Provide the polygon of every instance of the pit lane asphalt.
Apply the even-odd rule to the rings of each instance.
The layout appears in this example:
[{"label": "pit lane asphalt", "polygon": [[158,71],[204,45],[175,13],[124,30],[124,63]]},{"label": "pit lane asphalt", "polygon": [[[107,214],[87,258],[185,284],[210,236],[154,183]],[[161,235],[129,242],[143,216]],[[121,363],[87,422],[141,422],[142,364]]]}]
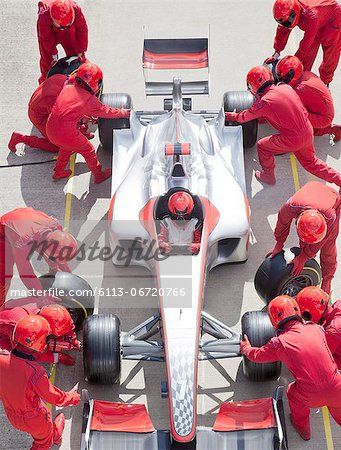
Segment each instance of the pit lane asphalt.
[{"label": "pit lane asphalt", "polygon": [[[90,32],[88,58],[103,67],[105,92],[129,92],[132,96],[135,109],[162,109],[161,98],[145,99],[141,61],[143,37],[206,37],[210,32],[210,97],[193,98],[193,109],[219,109],[224,91],[244,89],[245,75],[250,67],[261,63],[264,58],[271,54],[275,25],[271,15],[272,1],[189,0],[185,1],[85,0],[79,1],[87,18]],[[265,253],[271,248],[273,241],[272,231],[279,207],[294,193],[294,184],[289,155],[276,157],[277,183],[276,187],[264,187],[254,180],[253,171],[258,168],[256,148],[246,151],[245,169],[248,194],[252,213],[252,242],[247,263],[243,265],[222,266],[215,269],[208,275],[205,306],[205,310],[235,329],[240,331],[240,318],[245,311],[264,307],[253,288],[253,276]],[[27,101],[37,85],[38,71],[38,52],[35,28],[37,2],[29,0],[1,0],[0,17],[1,106],[0,149],[0,165],[25,163],[51,159],[50,154],[28,149],[24,158],[9,155],[7,144],[12,130],[30,134],[31,126],[27,116]],[[166,378],[163,364],[123,362],[121,386],[108,387],[87,385],[83,380],[82,361],[78,354],[76,367],[57,367],[56,385],[68,391],[79,379],[81,388],[88,388],[92,396],[100,399],[146,403],[155,426],[168,428],[168,402],[160,398],[160,382]],[[63,181],[54,184],[51,179],[53,163],[38,165],[0,169],[1,192],[0,215],[17,207],[31,206],[49,213],[64,222],[67,183]],[[198,425],[212,426],[221,401],[250,399],[271,395],[277,383],[250,383],[243,377],[240,358],[199,363]],[[80,239],[105,241],[106,217],[110,196],[110,182],[94,185],[81,158],[77,158],[75,174],[72,184],[70,230]],[[99,302],[99,312],[114,312],[121,318],[122,330],[126,331],[156,311],[157,304],[139,298],[111,298]],[[333,445],[326,440],[321,410],[311,410],[312,440],[306,443],[300,440],[290,424],[287,425],[291,450],[341,449],[341,431],[331,419]],[[150,282],[143,271],[123,272],[108,262],[97,264],[89,282],[104,287],[149,286]],[[0,406],[0,449],[30,449],[31,440],[28,435],[13,430]],[[61,449],[79,449],[82,407],[64,409],[67,419]],[[341,171],[341,143],[331,147],[327,136],[315,138],[317,155],[335,168]],[[336,107],[336,122],[341,123],[341,71],[340,66],[331,87]],[[339,267],[333,283],[333,299],[341,298],[341,270]],[[285,54],[293,53],[302,33],[294,29]],[[312,177],[298,166],[299,181],[302,185]],[[284,369],[279,383],[287,385],[291,379],[290,374]],[[110,156],[99,150],[99,155],[105,167],[110,164]],[[82,263],[74,268],[75,273],[83,275],[89,271]],[[260,136],[271,133],[270,127],[262,125],[259,131]],[[122,278],[126,273],[137,274],[143,278]],[[289,243],[295,244],[295,237],[292,232]],[[99,143],[96,135],[95,146]]]}]

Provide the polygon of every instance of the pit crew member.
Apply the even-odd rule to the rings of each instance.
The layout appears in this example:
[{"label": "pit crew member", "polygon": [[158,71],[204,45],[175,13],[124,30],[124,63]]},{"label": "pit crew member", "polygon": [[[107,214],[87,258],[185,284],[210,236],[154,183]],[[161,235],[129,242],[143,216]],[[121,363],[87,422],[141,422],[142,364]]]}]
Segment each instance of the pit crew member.
[{"label": "pit crew member", "polygon": [[14,265],[16,265],[21,279],[28,289],[39,291],[43,289],[39,281],[29,260],[30,256],[34,251],[44,258],[51,270],[56,271],[72,272],[67,262],[74,257],[77,251],[77,243],[75,239],[71,234],[64,232],[62,227],[57,220],[41,211],[30,208],[18,208],[5,214],[0,217],[0,308],[3,304],[13,276],[13,271]]},{"label": "pit crew member", "polygon": [[340,141],[341,137],[341,129],[340,125],[333,125],[332,122],[334,118],[335,112],[332,96],[329,90],[318,76],[309,71],[303,71],[303,66],[300,60],[295,56],[288,55],[281,59],[276,66],[276,75],[278,80],[288,84],[293,88],[300,98],[308,113],[308,118],[314,129],[314,136],[320,136],[327,134],[334,136],[334,142]]},{"label": "pit crew member", "polygon": [[56,180],[67,177],[71,174],[71,170],[66,170],[72,151],[82,155],[95,178],[95,183],[100,183],[111,176],[111,169],[102,170],[102,167],[97,158],[94,147],[79,131],[77,128],[79,122],[84,116],[112,118],[128,118],[130,114],[130,110],[126,109],[110,108],[99,101],[96,96],[101,90],[103,79],[103,74],[101,69],[96,65],[88,61],[79,67],[72,81],[65,85],[55,103],[48,119],[46,128],[48,139],[60,148],[54,172],[53,179]]},{"label": "pit crew member", "polygon": [[341,187],[341,175],[315,156],[313,128],[309,121],[307,112],[300,99],[291,87],[283,83],[275,85],[273,76],[267,66],[258,66],[251,69],[247,75],[247,83],[252,93],[256,98],[255,102],[248,110],[244,110],[238,113],[234,112],[226,112],[225,117],[227,121],[243,123],[262,117],[277,130],[279,134],[264,137],[258,141],[257,146],[259,161],[263,171],[256,171],[255,176],[260,181],[272,185],[276,183],[275,172],[275,159],[273,155],[293,152],[300,163],[307,171],[320,178]]},{"label": "pit crew member", "polygon": [[[75,358],[61,351],[75,349],[80,350],[80,344],[74,331],[74,325],[71,317],[66,308],[61,305],[54,304],[44,306],[40,309],[36,307],[17,307],[0,311],[0,348],[11,351],[13,347],[13,343],[12,338],[14,329],[19,320],[23,317],[35,314],[45,318],[50,325],[51,333],[48,337],[48,344],[45,352],[39,353],[36,359],[38,362],[59,363],[67,365],[75,365]],[[28,297],[27,302],[31,301]]]},{"label": "pit crew member", "polygon": [[330,296],[324,291],[318,287],[310,286],[301,290],[296,297],[296,300],[300,308],[303,320],[308,320],[314,322],[323,326],[325,330],[326,338],[329,348],[339,369],[341,369],[341,300],[336,301],[331,306],[330,301]]},{"label": "pit crew member", "polygon": [[334,73],[338,65],[341,49],[341,6],[337,0],[276,0],[273,7],[273,14],[274,18],[278,24],[274,44],[275,53],[264,61],[268,63],[279,58],[281,51],[285,48],[292,29],[297,26],[305,33],[295,54],[301,61],[305,71],[311,71],[320,46],[322,47],[323,53],[323,60],[319,68],[319,73],[323,82],[327,85],[333,80]]},{"label": "pit crew member", "polygon": [[341,426],[341,375],[327,345],[323,328],[311,322],[303,323],[297,302],[289,296],[282,295],[272,300],[268,306],[268,313],[270,320],[276,331],[276,335],[260,348],[252,347],[246,335],[241,343],[241,353],[252,361],[260,363],[283,361],[295,379],[287,388],[287,396],[291,413],[291,422],[303,440],[309,440],[311,436],[309,415],[311,408],[318,408],[326,405],[335,421]]},{"label": "pit crew member", "polygon": [[62,434],[65,424],[65,417],[63,413],[58,414],[53,422],[50,411],[44,402],[59,406],[78,405],[81,396],[74,390],[67,392],[60,390],[51,383],[43,367],[36,362],[38,355],[46,350],[46,339],[51,332],[49,324],[46,319],[37,315],[28,315],[19,320],[14,330],[13,337],[15,347],[10,353],[6,350],[0,350],[0,399],[3,404],[8,419],[14,428],[31,434],[34,442],[30,450],[49,449],[54,445],[60,445],[62,441]]},{"label": "pit crew member", "polygon": [[38,8],[37,31],[40,55],[40,65],[41,75],[39,79],[39,84],[43,82],[46,78],[47,73],[50,68],[58,59],[58,54],[57,45],[60,44],[64,49],[66,56],[73,56],[78,55],[85,62],[85,55],[88,45],[88,28],[85,18],[79,5],[72,0],[41,0],[38,4]]},{"label": "pit crew member", "polygon": [[320,251],[320,262],[322,273],[322,283],[321,287],[325,292],[330,293],[331,289],[331,283],[337,268],[337,250],[336,241],[338,237],[341,207],[341,198],[338,192],[328,186],[316,181],[310,181],[295,193],[280,209],[274,234],[276,241],[276,245],[268,254],[271,258],[281,251],[288,236],[290,231],[291,221],[296,220],[296,230],[299,238],[300,254],[291,261],[293,265],[292,274],[296,276],[302,272],[306,260],[312,258]]}]

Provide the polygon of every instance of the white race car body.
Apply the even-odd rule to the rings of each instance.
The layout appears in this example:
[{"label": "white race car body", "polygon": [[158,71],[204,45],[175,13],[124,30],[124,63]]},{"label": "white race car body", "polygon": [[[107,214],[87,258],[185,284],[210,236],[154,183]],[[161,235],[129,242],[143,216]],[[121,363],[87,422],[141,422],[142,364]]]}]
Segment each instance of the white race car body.
[{"label": "white race car body", "polygon": [[[187,442],[195,438],[196,428],[197,381],[202,309],[206,274],[214,266],[225,263],[246,261],[250,228],[248,203],[245,188],[243,145],[241,127],[225,127],[223,110],[208,122],[202,114],[183,111],[179,90],[173,94],[173,109],[154,118],[148,123],[132,111],[130,121],[130,129],[114,131],[112,198],[109,214],[110,240],[114,254],[113,262],[118,265],[124,265],[128,262],[117,249],[121,249],[131,264],[144,265],[154,274],[160,295],[160,311],[162,322],[162,333],[167,371],[171,425],[171,432],[174,439],[180,442]],[[157,252],[159,225],[158,208],[160,198],[180,188],[186,189],[200,200],[202,215],[202,227],[200,251],[198,255],[169,253],[168,257],[144,258],[140,256],[152,247]],[[176,288],[183,286],[182,296],[176,295]],[[190,148],[189,154],[180,154],[183,147]],[[174,150],[174,154],[166,154],[166,146]],[[129,251],[134,246],[135,252]]]}]

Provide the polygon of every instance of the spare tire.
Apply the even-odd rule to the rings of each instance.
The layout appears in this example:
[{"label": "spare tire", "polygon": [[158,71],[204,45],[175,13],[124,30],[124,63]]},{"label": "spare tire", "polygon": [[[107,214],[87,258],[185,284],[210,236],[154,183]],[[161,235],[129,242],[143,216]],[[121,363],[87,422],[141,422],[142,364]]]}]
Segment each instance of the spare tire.
[{"label": "spare tire", "polygon": [[[233,91],[224,93],[223,105],[224,103],[224,112],[232,112],[235,110],[239,112],[245,109],[249,109],[252,105],[254,101],[254,97],[252,95],[250,91]],[[225,122],[225,125],[231,125],[233,126],[238,125],[242,125],[243,135],[243,145],[244,149],[251,148],[257,143],[258,122],[257,120],[253,120],[242,124],[235,122]]]},{"label": "spare tire", "polygon": [[47,74],[46,78],[48,78],[52,76],[52,75],[59,74],[70,75],[79,68],[82,63],[78,57],[79,56],[69,56],[60,59],[51,67]]},{"label": "spare tire", "polygon": [[[101,144],[104,149],[108,151],[112,151],[113,147],[113,130],[118,129],[126,129],[130,128],[130,120],[125,118],[116,119],[98,118],[98,124],[99,136]],[[101,102],[108,106],[115,108],[119,108],[132,109],[132,102],[131,98],[129,94],[121,93],[109,93],[107,94],[102,94],[100,98]]]},{"label": "spare tire", "polygon": [[101,384],[112,384],[120,382],[121,368],[120,335],[120,322],[117,316],[109,314],[90,316],[84,323],[83,342],[83,361],[84,373],[86,381]]},{"label": "spare tire", "polygon": [[294,297],[305,287],[310,286],[318,286],[321,282],[321,270],[318,262],[314,259],[307,260],[301,274],[297,276],[291,276],[292,264],[288,264],[292,259],[300,253],[299,247],[291,247],[293,248],[283,250],[273,258],[266,258],[257,270],[254,280],[254,285],[257,292],[260,297],[267,304],[274,298],[279,295],[284,294]]},{"label": "spare tire", "polygon": [[[253,311],[251,312],[246,312],[243,316],[241,321],[242,327],[242,333],[247,335],[252,346],[260,347],[267,343],[275,335],[275,331],[269,319],[267,312],[261,311]],[[275,380],[279,378],[281,371],[281,362],[267,363],[256,363],[251,361],[245,356],[243,356],[243,372],[246,377],[253,381],[266,381]]]},{"label": "spare tire", "polygon": [[74,322],[76,331],[81,330],[83,322],[87,317],[93,314],[95,298],[94,293],[90,285],[82,278],[74,274],[66,272],[56,272],[38,277],[43,289],[47,290],[51,289],[51,294],[61,299],[61,304],[67,308]]}]

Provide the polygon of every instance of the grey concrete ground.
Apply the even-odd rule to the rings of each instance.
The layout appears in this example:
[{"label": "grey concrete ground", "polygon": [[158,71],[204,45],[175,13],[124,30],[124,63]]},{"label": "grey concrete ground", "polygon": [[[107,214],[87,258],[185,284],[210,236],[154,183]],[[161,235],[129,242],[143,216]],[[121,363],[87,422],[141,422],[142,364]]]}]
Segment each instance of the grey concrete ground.
[{"label": "grey concrete ground", "polygon": [[[81,0],[81,4],[88,21],[90,33],[88,58],[99,64],[105,70],[105,92],[127,92],[131,94],[136,109],[162,108],[161,98],[145,98],[141,61],[143,37],[151,37],[210,37],[210,97],[193,98],[193,108],[218,109],[226,90],[244,89],[247,70],[270,55],[275,26],[271,13],[272,2],[267,0],[230,1],[226,0],[149,1],[125,0]],[[278,209],[295,191],[289,155],[277,157],[277,186],[265,188],[254,179],[253,171],[258,168],[256,148],[246,152],[246,177],[248,194],[252,211],[252,241],[248,262],[243,265],[222,266],[215,269],[208,275],[205,310],[240,331],[240,317],[246,311],[264,307],[253,287],[254,274],[263,257],[273,244],[273,230]],[[0,165],[4,166],[52,159],[50,155],[28,148],[24,159],[8,153],[7,143],[13,129],[30,134],[31,126],[26,113],[28,99],[37,85],[38,71],[38,53],[35,29],[37,2],[30,0],[0,0],[0,106]],[[70,230],[80,239],[91,243],[97,239],[103,242],[105,238],[106,218],[110,197],[110,181],[95,187],[81,158],[77,158],[75,176],[72,183],[63,182],[53,183],[51,179],[53,163],[2,168],[0,174],[1,192],[0,215],[16,207],[31,206],[53,215],[63,222],[65,214],[65,194],[72,191]],[[121,385],[112,387],[87,386],[83,379],[82,362],[79,356],[75,367],[58,367],[55,385],[68,390],[79,380],[81,387],[89,388],[91,395],[99,399],[142,402],[147,405],[155,426],[168,428],[168,402],[160,398],[160,382],[165,379],[165,370],[162,364],[124,362]],[[212,426],[221,401],[255,398],[271,395],[277,383],[251,383],[243,377],[240,357],[232,360],[200,363],[198,415],[200,425]],[[123,331],[129,329],[156,310],[158,304],[142,299],[102,299],[98,304],[98,312],[113,311],[120,317]],[[140,286],[151,285],[151,281],[143,270],[125,271],[114,269],[111,263],[97,264],[88,282],[104,287]],[[341,431],[331,419],[333,445],[326,440],[321,410],[313,410],[311,415],[312,427],[312,440],[304,444],[288,424],[290,449],[336,449],[341,447]],[[0,408],[0,449],[30,449],[30,437],[13,429]],[[61,449],[79,449],[81,411],[79,407],[65,409],[67,420]],[[331,148],[328,136],[316,138],[316,150],[319,156],[340,171],[341,142]],[[341,123],[341,84],[339,67],[331,87],[336,107],[336,122]],[[341,297],[341,270],[338,269],[333,285],[333,300]],[[297,46],[302,32],[294,30],[289,41],[286,53],[292,53]],[[312,177],[298,166],[299,181],[302,185]],[[110,165],[110,156],[99,150],[99,156],[105,166]],[[74,268],[76,273],[83,276],[88,273],[87,268],[81,264]],[[285,369],[279,382],[287,385],[291,378]],[[260,136],[271,133],[270,127],[262,125],[259,132]],[[292,233],[290,243],[296,243]]]}]

